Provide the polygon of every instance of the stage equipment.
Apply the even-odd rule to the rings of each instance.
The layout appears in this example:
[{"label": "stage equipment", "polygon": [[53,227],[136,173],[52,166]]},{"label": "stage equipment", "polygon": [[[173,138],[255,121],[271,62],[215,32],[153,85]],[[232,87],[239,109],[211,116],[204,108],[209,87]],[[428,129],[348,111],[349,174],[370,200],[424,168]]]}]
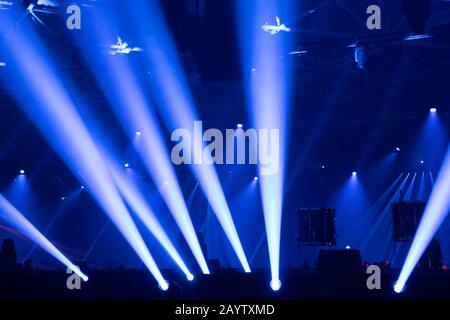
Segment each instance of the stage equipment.
[{"label": "stage equipment", "polygon": [[319,254],[318,263],[318,269],[320,274],[360,274],[363,270],[363,265],[361,257],[359,250],[321,250]]},{"label": "stage equipment", "polygon": [[426,206],[426,203],[422,201],[416,201],[412,202],[400,202],[391,204],[392,210],[393,227],[392,232],[392,240],[397,241],[410,241],[414,236]]},{"label": "stage equipment", "polygon": [[325,208],[305,208],[297,210],[298,229],[297,242],[300,245],[322,245],[331,246],[336,245],[336,235],[335,231],[336,211],[335,209]]}]

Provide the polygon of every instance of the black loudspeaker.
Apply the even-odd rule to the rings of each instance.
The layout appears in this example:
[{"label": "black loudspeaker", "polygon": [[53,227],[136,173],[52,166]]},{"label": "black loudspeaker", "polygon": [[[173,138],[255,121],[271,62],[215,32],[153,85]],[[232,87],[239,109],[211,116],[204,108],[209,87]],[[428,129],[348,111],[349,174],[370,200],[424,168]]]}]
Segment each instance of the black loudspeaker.
[{"label": "black loudspeaker", "polygon": [[332,246],[336,244],[336,236],[335,229],[336,213],[335,209],[324,208],[298,209],[297,212],[298,226],[297,243],[301,245],[321,245]]},{"label": "black loudspeaker", "polygon": [[426,203],[422,201],[417,201],[413,202],[400,202],[392,204],[392,217],[393,221],[392,240],[397,241],[410,241],[414,236],[426,206]]},{"label": "black loudspeaker", "polygon": [[318,263],[318,269],[320,274],[329,275],[341,274],[342,275],[349,275],[360,274],[363,270],[363,266],[361,256],[359,250],[321,250],[319,254]]}]

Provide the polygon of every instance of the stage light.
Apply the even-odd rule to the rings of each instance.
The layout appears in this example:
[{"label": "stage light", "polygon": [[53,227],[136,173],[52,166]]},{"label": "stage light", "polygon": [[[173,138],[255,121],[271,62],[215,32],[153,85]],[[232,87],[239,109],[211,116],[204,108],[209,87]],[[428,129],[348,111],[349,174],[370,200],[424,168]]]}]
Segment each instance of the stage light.
[{"label": "stage light", "polygon": [[435,107],[431,108],[430,109],[431,114],[432,113],[436,113],[437,112],[437,108],[433,108]]},{"label": "stage light", "polygon": [[396,281],[393,286],[394,293],[395,292],[399,294],[405,291],[405,286],[399,284],[398,281]]},{"label": "stage light", "polygon": [[[178,56],[177,50],[169,31],[161,9],[155,1],[138,1],[139,5],[129,7],[132,19],[140,29],[147,28],[143,31],[152,35],[146,41],[144,54],[147,60],[149,67],[155,70],[149,83],[160,114],[168,129],[173,131],[180,128],[185,128],[189,130],[199,117],[196,110],[193,98],[189,90],[189,85]],[[214,166],[191,164],[190,168],[198,181],[212,209],[231,244],[242,266],[246,272],[250,272],[250,268],[237,232],[229,206]],[[203,158],[203,141],[194,145],[194,158]],[[168,180],[171,190],[176,181]],[[130,101],[135,101],[135,96],[131,95]],[[153,140],[149,149],[153,149]],[[149,157],[154,157],[154,150]],[[167,195],[173,194],[173,189]],[[178,207],[181,201],[177,200]]]},{"label": "stage light", "polygon": [[345,249],[350,250],[352,248],[350,246],[346,246]]},{"label": "stage light", "polygon": [[424,161],[422,160],[419,162],[422,164],[424,164]]},{"label": "stage light", "polygon": [[138,136],[140,136],[142,133],[140,131],[136,131],[135,135],[136,134]]},{"label": "stage light", "polygon": [[237,123],[237,128],[241,128],[239,129],[243,128],[243,125],[239,123],[238,125]]},{"label": "stage light", "polygon": [[154,213],[147,200],[142,196],[138,186],[131,180],[114,160],[110,153],[103,150],[102,157],[106,162],[116,185],[125,200],[128,204],[130,208],[163,247],[188,278],[192,276],[192,274],[189,270],[172,243],[164,229],[159,222]]},{"label": "stage light", "polygon": [[82,184],[81,189],[84,190],[85,188],[84,184],[83,186]]},{"label": "stage light", "polygon": [[[264,174],[264,166],[259,163],[259,186],[262,203],[271,276],[273,288],[277,289],[280,277],[280,255],[284,194],[287,146],[289,146],[288,121],[291,107],[292,59],[274,59],[274,57],[284,56],[291,51],[292,45],[290,37],[267,37],[263,32],[257,32],[254,28],[254,23],[264,23],[267,16],[267,7],[280,11],[280,1],[270,0],[262,2],[258,1],[254,2],[236,0],[237,24],[245,88],[245,92],[252,126],[259,129],[276,130],[279,134],[276,144],[278,159],[272,159],[272,165],[278,168],[272,172]],[[257,72],[247,72],[252,68],[256,68]]]},{"label": "stage light", "polygon": [[23,169],[19,171],[20,175],[24,175],[25,173],[25,169],[24,171]]},{"label": "stage light", "polygon": [[352,176],[355,176],[353,177],[357,176],[357,172],[355,171],[353,171],[352,174]]},{"label": "stage light", "polygon": [[259,179],[258,178],[256,175],[254,178],[255,181]]},{"label": "stage light", "polygon": [[418,262],[450,211],[450,184],[447,182],[450,181],[450,147],[449,147],[443,163],[424,212],[421,219],[400,274],[395,287],[400,291],[405,285]]},{"label": "stage light", "polygon": [[188,282],[189,281],[193,281],[195,279],[193,274],[188,274],[187,277]]},{"label": "stage light", "polygon": [[[203,274],[208,274],[209,270],[188,211],[179,183],[168,152],[163,130],[160,125],[158,117],[152,105],[152,98],[143,85],[142,81],[135,75],[133,67],[129,60],[124,58],[120,59],[107,54],[103,56],[106,67],[111,71],[112,76],[99,72],[91,50],[85,50],[85,35],[79,36],[74,34],[83,54],[90,65],[92,71],[104,95],[107,99],[116,117],[119,121],[138,154],[145,168],[155,185],[160,186],[165,185],[166,187],[160,189],[160,194],[168,208],[200,267]],[[89,34],[91,41],[98,43],[105,43],[116,37],[114,29],[122,22],[114,19],[116,12],[112,12],[113,7],[105,7],[95,13],[95,24]],[[152,10],[144,10],[148,2],[138,1],[137,5],[126,7],[132,10],[136,10],[138,15],[141,19],[135,18],[136,26],[141,29],[152,21],[147,15],[152,14]],[[166,87],[164,94],[176,96],[177,82],[170,89]],[[184,116],[178,109],[178,105],[174,105],[176,112],[170,112],[170,117]],[[136,130],[141,131],[141,137],[136,140]],[[158,43],[156,48],[164,50],[162,43]],[[161,28],[157,22],[158,28],[158,33]],[[166,73],[164,66],[161,72]],[[143,55],[147,55],[145,50]]]},{"label": "stage light", "polygon": [[6,63],[4,62],[0,62],[0,67],[5,67],[6,65]]},{"label": "stage light", "polygon": [[272,281],[271,279],[270,285],[273,291],[279,291],[281,289],[282,283],[279,279],[273,279]]},{"label": "stage light", "polygon": [[163,291],[167,291],[169,288],[169,282],[166,280],[160,283],[159,284],[159,289]]},{"label": "stage light", "polygon": [[397,148],[396,146],[395,151],[400,152],[401,150],[398,146]]},{"label": "stage light", "polygon": [[[158,282],[162,283],[164,279],[128,211],[101,156],[91,133],[86,126],[82,117],[75,106],[81,104],[64,88],[64,81],[60,81],[62,77],[53,66],[48,53],[39,37],[30,25],[25,21],[20,29],[15,28],[15,36],[8,41],[0,43],[7,53],[13,67],[10,77],[4,83],[8,88],[15,89],[17,85],[25,87],[28,95],[18,93],[13,95],[17,103],[55,151],[79,180],[88,187],[91,195],[111,220]],[[9,29],[14,27],[19,15],[13,13],[0,20],[0,29]]]},{"label": "stage light", "polygon": [[129,168],[130,167],[129,163],[125,163],[124,166],[125,168]]},{"label": "stage light", "polygon": [[66,197],[62,196],[64,197],[61,197],[62,202],[63,201],[66,200]]},{"label": "stage light", "polygon": [[84,281],[88,281],[88,276],[82,272],[50,242],[47,238],[28,221],[4,196],[0,193],[0,213],[1,211],[0,218],[4,219],[14,227],[27,236],[31,240],[51,255],[69,268],[75,273]]},{"label": "stage light", "polygon": [[325,165],[322,165],[321,168],[324,169],[326,168]]}]

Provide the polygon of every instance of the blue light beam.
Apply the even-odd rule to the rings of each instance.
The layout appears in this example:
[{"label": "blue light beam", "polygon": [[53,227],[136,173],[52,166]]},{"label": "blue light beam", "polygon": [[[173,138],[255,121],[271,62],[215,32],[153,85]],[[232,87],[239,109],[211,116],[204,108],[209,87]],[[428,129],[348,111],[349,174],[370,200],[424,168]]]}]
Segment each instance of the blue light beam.
[{"label": "blue light beam", "polygon": [[2,218],[25,235],[31,240],[78,275],[84,281],[88,281],[88,276],[86,275],[65,256],[37,229],[1,194],[0,195],[0,217]]},{"label": "blue light beam", "polygon": [[398,293],[402,292],[406,283],[420,258],[433,238],[442,223],[450,211],[450,148],[448,148],[446,157],[435,184],[426,208],[416,233],[399,277],[394,287],[394,291]]}]

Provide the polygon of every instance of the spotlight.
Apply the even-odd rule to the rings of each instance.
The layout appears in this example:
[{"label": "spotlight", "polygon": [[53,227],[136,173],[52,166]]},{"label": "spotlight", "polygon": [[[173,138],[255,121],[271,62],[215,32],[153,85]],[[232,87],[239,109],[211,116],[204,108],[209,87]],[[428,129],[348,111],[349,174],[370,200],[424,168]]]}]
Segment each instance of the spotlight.
[{"label": "spotlight", "polygon": [[256,175],[254,178],[255,181],[259,179],[258,178]]},{"label": "spotlight", "polygon": [[419,162],[422,164],[424,164],[424,161],[422,160]]},{"label": "spotlight", "polygon": [[397,148],[396,146],[395,151],[400,152],[401,150],[398,146]]},{"label": "spotlight", "polygon": [[189,281],[193,281],[194,279],[194,275],[192,274],[188,274],[187,277],[188,282]]},{"label": "spotlight", "polygon": [[352,176],[357,176],[357,172],[355,171],[353,171],[352,174]]},{"label": "spotlight", "polygon": [[25,174],[25,170],[22,169],[19,171],[20,175],[24,175]]},{"label": "spotlight", "polygon": [[130,167],[129,163],[125,163],[124,166],[125,168],[129,168]]},{"label": "spotlight", "polygon": [[62,196],[61,199],[63,201],[67,200],[66,199],[66,197]]},{"label": "spotlight", "polygon": [[434,108],[430,108],[430,112],[432,113],[436,113],[437,111],[437,109],[433,107]]},{"label": "spotlight", "polygon": [[6,65],[6,63],[5,62],[1,62],[0,60],[0,67],[5,67]]},{"label": "spotlight", "polygon": [[169,288],[169,284],[167,280],[164,280],[163,282],[159,284],[159,289],[163,291],[167,291]]},{"label": "spotlight", "polygon": [[239,129],[243,128],[243,125],[239,123],[238,125],[237,123],[237,128],[241,128]]},{"label": "spotlight", "polygon": [[394,293],[395,292],[399,294],[405,291],[405,286],[400,285],[400,284],[396,281],[393,286]]},{"label": "spotlight", "polygon": [[270,282],[270,285],[273,291],[279,291],[282,285],[281,281],[277,279],[275,279]]},{"label": "spotlight", "polygon": [[324,169],[325,169],[325,165],[322,165],[321,168]]},{"label": "spotlight", "polygon": [[135,133],[138,137],[139,136],[142,134],[140,131],[136,131]]},{"label": "spotlight", "polygon": [[83,189],[84,191],[85,187],[84,184],[83,186],[82,184],[81,189]]},{"label": "spotlight", "polygon": [[351,247],[347,245],[345,248],[346,250],[350,250],[351,248]]}]

